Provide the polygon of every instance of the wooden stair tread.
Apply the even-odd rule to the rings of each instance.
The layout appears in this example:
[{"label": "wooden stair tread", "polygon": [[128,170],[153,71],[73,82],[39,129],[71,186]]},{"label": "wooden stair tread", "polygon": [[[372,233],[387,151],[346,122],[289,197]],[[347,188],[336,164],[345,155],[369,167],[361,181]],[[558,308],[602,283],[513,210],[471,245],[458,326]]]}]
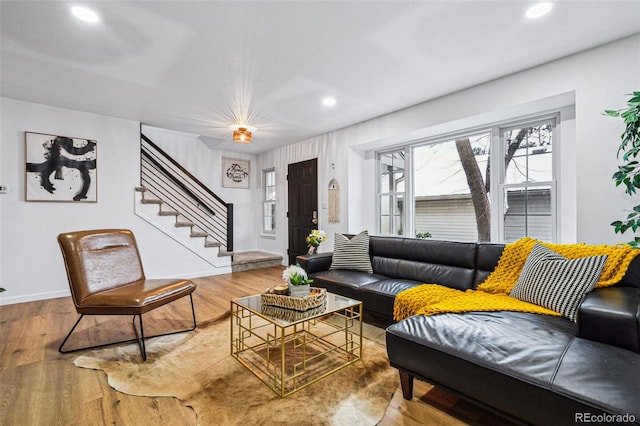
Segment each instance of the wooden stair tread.
[{"label": "wooden stair tread", "polygon": [[175,222],[175,227],[192,227],[196,225],[192,222],[179,221],[181,222]]},{"label": "wooden stair tread", "polygon": [[164,202],[163,200],[157,199],[144,199],[144,198],[141,200],[142,204],[163,204]]},{"label": "wooden stair tread", "polygon": [[191,237],[196,238],[203,237],[207,237],[208,235],[208,233],[200,231],[192,231],[190,235]]},{"label": "wooden stair tread", "polygon": [[161,216],[178,216],[180,213],[176,211],[159,211],[158,215],[159,214]]}]

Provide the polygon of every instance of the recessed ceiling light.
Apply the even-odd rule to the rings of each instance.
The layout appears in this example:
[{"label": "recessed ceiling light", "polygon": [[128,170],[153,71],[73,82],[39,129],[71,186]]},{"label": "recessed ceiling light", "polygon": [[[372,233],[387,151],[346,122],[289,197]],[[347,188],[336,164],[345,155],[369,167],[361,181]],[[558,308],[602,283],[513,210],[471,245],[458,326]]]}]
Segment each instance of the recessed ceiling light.
[{"label": "recessed ceiling light", "polygon": [[327,97],[322,100],[322,104],[325,106],[334,106],[336,103],[337,102],[335,98],[331,97]]},{"label": "recessed ceiling light", "polygon": [[71,11],[74,16],[83,21],[90,23],[96,23],[100,21],[99,16],[94,11],[84,7],[80,6],[71,7]]},{"label": "recessed ceiling light", "polygon": [[551,2],[541,2],[543,3],[538,3],[530,7],[526,12],[526,17],[530,19],[535,19],[541,17],[545,15],[552,9],[553,5]]}]

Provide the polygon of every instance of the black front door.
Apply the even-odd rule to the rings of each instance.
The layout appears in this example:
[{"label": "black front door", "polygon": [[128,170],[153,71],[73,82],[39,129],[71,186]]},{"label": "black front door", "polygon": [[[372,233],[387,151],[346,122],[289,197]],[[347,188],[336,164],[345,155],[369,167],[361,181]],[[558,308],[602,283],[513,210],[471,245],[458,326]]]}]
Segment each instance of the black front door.
[{"label": "black front door", "polygon": [[307,253],[306,238],[312,229],[317,229],[318,217],[318,199],[317,176],[317,159],[314,159],[288,165],[288,230],[289,242],[288,246],[289,264],[296,264],[296,256]]}]

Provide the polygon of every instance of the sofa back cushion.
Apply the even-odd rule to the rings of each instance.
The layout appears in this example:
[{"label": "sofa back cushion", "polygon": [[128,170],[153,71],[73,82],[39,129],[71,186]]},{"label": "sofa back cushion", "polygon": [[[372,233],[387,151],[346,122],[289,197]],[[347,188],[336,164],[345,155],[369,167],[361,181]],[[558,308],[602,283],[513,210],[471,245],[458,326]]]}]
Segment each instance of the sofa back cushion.
[{"label": "sofa back cushion", "polygon": [[474,288],[483,282],[496,267],[505,247],[505,244],[485,243],[478,243],[477,252],[477,268],[474,280]]},{"label": "sofa back cushion", "polygon": [[634,258],[630,264],[628,269],[621,281],[618,285],[631,287],[640,288],[640,255]]},{"label": "sofa back cushion", "polygon": [[374,273],[383,275],[393,278],[402,278],[427,283],[435,283],[458,289],[465,290],[473,287],[475,274],[476,243],[470,243],[393,237],[388,237],[370,236],[370,252]]}]

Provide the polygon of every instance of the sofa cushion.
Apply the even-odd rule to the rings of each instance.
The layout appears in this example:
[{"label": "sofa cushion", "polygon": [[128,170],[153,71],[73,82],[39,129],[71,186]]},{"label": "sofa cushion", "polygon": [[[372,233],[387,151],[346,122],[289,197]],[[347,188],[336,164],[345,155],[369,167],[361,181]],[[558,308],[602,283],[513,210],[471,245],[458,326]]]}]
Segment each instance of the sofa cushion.
[{"label": "sofa cushion", "polygon": [[[554,379],[553,386],[555,392],[561,393],[582,401],[605,412],[631,415],[635,417],[635,421],[640,420],[640,358],[636,353],[608,345],[583,339],[576,338],[571,343],[563,357]],[[616,421],[612,418],[612,423],[625,423],[622,421]]]},{"label": "sofa cushion", "polygon": [[[558,364],[569,343],[575,336],[577,326],[563,318],[524,313],[500,311],[501,312],[477,312],[462,314],[443,314],[431,316],[416,316],[408,318],[387,328],[387,333],[454,356],[512,377],[546,388],[550,387]],[[424,360],[404,360],[413,365],[419,374],[422,368],[417,364],[423,364]],[[391,360],[405,357],[393,353],[397,348],[387,348]],[[401,362],[400,365],[410,366]]]},{"label": "sofa cushion", "polygon": [[372,283],[389,278],[384,276],[376,274],[371,274],[360,271],[344,270],[332,270],[328,271],[323,271],[310,275],[314,281],[313,286],[326,288],[329,292],[342,295],[353,299],[360,300],[359,289],[364,285]]},{"label": "sofa cushion", "polygon": [[395,279],[386,279],[367,284],[361,286],[359,296],[364,305],[367,310],[384,316],[389,318],[393,318],[394,302],[396,295],[400,292],[417,286],[421,284],[420,282],[411,280]]},{"label": "sofa cushion", "polygon": [[369,236],[367,231],[363,231],[350,239],[336,232],[334,242],[334,251],[330,270],[342,269],[367,272],[368,273],[373,273],[371,262],[369,255]]},{"label": "sofa cushion", "polygon": [[536,243],[527,259],[517,282],[510,295],[520,300],[536,304],[555,311],[575,322],[579,305],[588,291],[592,290],[601,273],[607,258],[607,255],[581,258],[570,260],[543,245]]},{"label": "sofa cushion", "polygon": [[483,282],[495,269],[505,247],[505,244],[483,243],[478,243],[477,250],[477,268],[474,283],[474,288]]},{"label": "sofa cushion", "polygon": [[413,280],[423,283],[435,283],[463,290],[472,288],[475,270],[476,243],[468,243],[393,237],[381,237],[371,236],[371,250],[373,272],[394,278]]},{"label": "sofa cushion", "polygon": [[640,354],[640,288],[619,286],[597,289],[587,294],[584,301],[580,306],[578,314],[578,332],[580,337],[630,350]]}]

